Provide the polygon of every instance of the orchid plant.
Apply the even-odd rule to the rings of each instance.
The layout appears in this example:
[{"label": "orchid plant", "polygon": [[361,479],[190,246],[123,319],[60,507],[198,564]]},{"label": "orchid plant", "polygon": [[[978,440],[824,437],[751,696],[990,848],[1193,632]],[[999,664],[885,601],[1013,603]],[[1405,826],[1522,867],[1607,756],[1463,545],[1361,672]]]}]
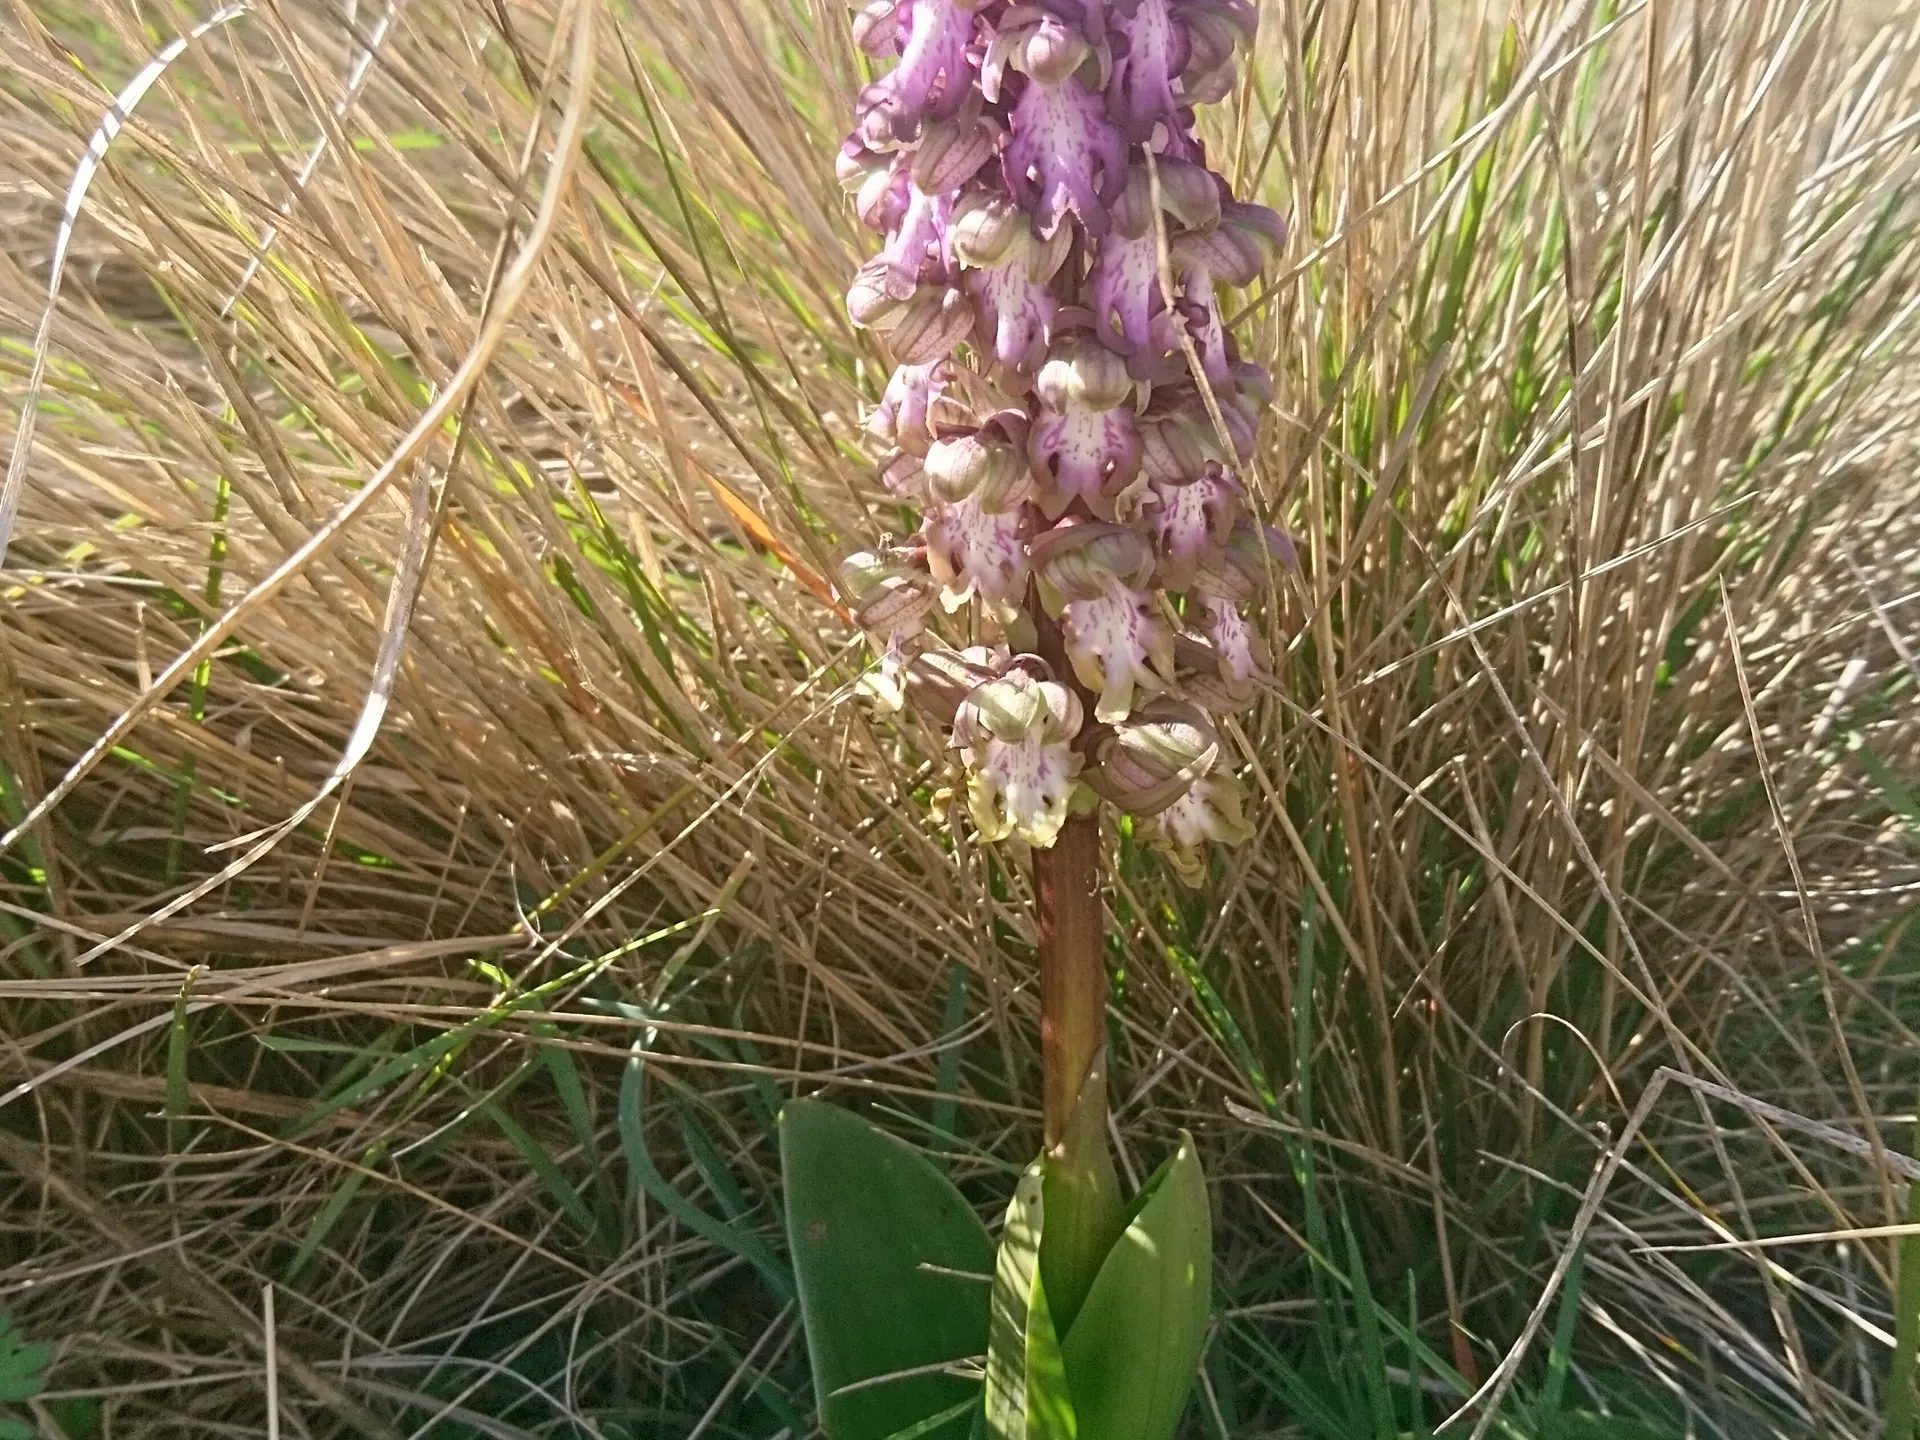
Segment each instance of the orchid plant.
[{"label": "orchid plant", "polygon": [[[1267,667],[1250,609],[1294,555],[1286,538],[1253,515],[1241,476],[1274,390],[1268,372],[1240,357],[1222,311],[1222,289],[1251,286],[1283,246],[1285,227],[1274,210],[1237,200],[1196,134],[1194,107],[1225,97],[1256,25],[1253,0],[872,0],[854,22],[859,48],[893,67],[864,88],[837,166],[863,223],[886,238],[853,278],[846,305],[853,323],[883,335],[897,364],[867,427],[884,446],[882,483],[919,514],[911,539],[850,556],[840,570],[841,594],[877,653],[868,688],[887,707],[912,706],[945,732],[964,779],[965,810],[981,840],[1031,848],[1041,967],[1045,1148],[1011,1208],[995,1265],[985,1411],[993,1435],[1068,1433],[1045,1419],[1064,1403],[1082,1433],[1164,1440],[1183,1406],[1206,1313],[1205,1199],[1190,1141],[1129,1207],[1107,1154],[1099,808],[1115,806],[1189,885],[1204,879],[1208,847],[1247,838],[1242,795],[1218,741],[1219,718],[1252,702]],[[1141,1363],[1180,1372],[1153,1404],[1071,1363],[1075,1350],[1115,1352],[1075,1338],[1118,1303],[1100,1289],[1160,1200],[1183,1241],[1143,1234],[1144,1254],[1190,1257],[1181,1301],[1162,1285],[1156,1305],[1194,1308],[1188,1335]],[[1066,1359],[1057,1396],[1034,1368],[1050,1346]],[[968,648],[944,643],[941,614],[967,616]],[[817,1305],[807,1316],[818,1380],[827,1324]],[[1125,1415],[1089,1429],[1090,1415]]]}]

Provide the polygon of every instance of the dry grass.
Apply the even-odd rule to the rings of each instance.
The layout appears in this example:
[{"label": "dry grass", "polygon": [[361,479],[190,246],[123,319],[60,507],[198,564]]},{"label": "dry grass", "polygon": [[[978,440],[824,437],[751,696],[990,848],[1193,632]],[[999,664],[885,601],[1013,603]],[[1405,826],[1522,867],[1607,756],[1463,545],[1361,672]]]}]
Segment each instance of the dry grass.
[{"label": "dry grass", "polygon": [[[840,9],[763,0],[529,0],[368,1],[252,8],[184,50],[134,110],[88,196],[59,302],[8,576],[0,741],[11,823],[0,912],[0,1303],[59,1348],[42,1422],[119,1438],[262,1433],[261,1285],[273,1280],[284,1434],[804,1435],[809,1398],[778,1271],[769,1106],[819,1088],[959,1138],[957,1171],[985,1204],[1038,1135],[1024,872],[928,815],[942,757],[851,699],[856,637],[796,576],[901,521],[873,480],[857,426],[885,357],[844,323],[838,293],[862,250],[829,164],[857,79]],[[1179,1123],[1201,1133],[1220,1199],[1222,1308],[1196,1434],[1317,1433],[1304,1396],[1369,1397],[1335,1365],[1349,1333],[1413,1307],[1431,1389],[1489,1374],[1542,1292],[1598,1160],[1662,1065],[1675,1070],[1586,1235],[1568,1405],[1632,1407],[1683,1394],[1698,1434],[1875,1434],[1884,1398],[1892,1255],[1884,1239],[1683,1255],[1646,1248],[1885,1224],[1901,1217],[1917,1048],[1915,578],[1920,17],[1776,1],[1512,6],[1267,4],[1255,80],[1214,118],[1215,155],[1296,222],[1284,276],[1249,304],[1243,332],[1279,377],[1253,489],[1300,540],[1305,579],[1267,607],[1287,662],[1238,740],[1261,826],[1196,899],[1121,836],[1110,859],[1121,1151],[1141,1171]],[[25,401],[59,201],[113,92],[196,17],[177,7],[14,0],[0,76],[0,368],[11,413]],[[551,227],[534,212],[571,157],[569,115],[587,126]],[[591,93],[568,84],[569,46],[592,13]],[[1545,1338],[1519,1372],[1540,1405]]]}]

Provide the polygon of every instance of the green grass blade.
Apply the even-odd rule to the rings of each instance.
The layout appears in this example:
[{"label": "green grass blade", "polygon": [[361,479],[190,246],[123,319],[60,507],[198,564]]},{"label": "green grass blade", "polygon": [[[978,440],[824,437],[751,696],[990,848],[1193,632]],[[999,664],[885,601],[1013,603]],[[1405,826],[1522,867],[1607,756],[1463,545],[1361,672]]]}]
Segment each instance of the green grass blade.
[{"label": "green grass blade", "polygon": [[641,1189],[687,1229],[750,1263],[783,1302],[796,1297],[791,1273],[760,1239],[714,1218],[678,1191],[658,1168],[645,1137],[643,1120],[645,1081],[643,1050],[636,1044],[625,1069],[619,1096],[619,1132],[629,1171],[629,1197]]}]

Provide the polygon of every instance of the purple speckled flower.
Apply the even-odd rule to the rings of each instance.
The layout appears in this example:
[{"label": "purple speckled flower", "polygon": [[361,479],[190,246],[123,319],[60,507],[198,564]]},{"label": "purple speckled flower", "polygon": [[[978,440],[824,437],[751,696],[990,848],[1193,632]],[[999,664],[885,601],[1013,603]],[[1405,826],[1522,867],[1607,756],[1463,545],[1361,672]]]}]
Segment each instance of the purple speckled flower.
[{"label": "purple speckled flower", "polygon": [[[907,702],[953,734],[973,823],[983,838],[1050,846],[1070,811],[1100,799],[1131,812],[1182,879],[1198,880],[1207,843],[1235,843],[1249,832],[1215,719],[1252,703],[1270,677],[1256,609],[1294,560],[1284,536],[1258,523],[1242,477],[1275,394],[1269,372],[1240,356],[1225,319],[1242,301],[1226,298],[1272,271],[1287,234],[1278,214],[1234,197],[1196,135],[1194,109],[1232,93],[1237,54],[1253,40],[1256,0],[871,0],[853,21],[856,44],[889,68],[863,90],[835,168],[862,224],[885,238],[848,289],[848,318],[881,336],[896,366],[866,427],[883,446],[882,484],[920,517],[911,542],[852,557],[842,571],[842,593],[878,657],[867,688],[895,708]],[[967,629],[996,642],[962,651],[938,644],[942,613],[968,612]],[[1072,674],[1057,674],[1025,651],[1049,616]]]}]

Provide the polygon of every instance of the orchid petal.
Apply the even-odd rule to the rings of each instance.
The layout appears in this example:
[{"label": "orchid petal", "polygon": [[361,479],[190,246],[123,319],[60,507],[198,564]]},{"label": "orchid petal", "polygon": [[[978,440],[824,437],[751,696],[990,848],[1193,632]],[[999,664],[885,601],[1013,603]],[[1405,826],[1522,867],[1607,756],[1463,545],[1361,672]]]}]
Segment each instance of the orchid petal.
[{"label": "orchid petal", "polygon": [[1114,27],[1126,37],[1126,53],[1117,59],[1108,92],[1110,113],[1131,140],[1144,143],[1150,136],[1156,123],[1175,125],[1181,103],[1174,94],[1174,80],[1187,65],[1191,48],[1185,26],[1175,18],[1167,0],[1139,0],[1131,15],[1116,18]]},{"label": "orchid petal", "polygon": [[1006,265],[964,271],[963,281],[976,306],[981,327],[991,338],[991,350],[997,360],[1008,369],[1029,376],[1045,361],[1048,337],[1059,304],[1049,285],[1031,279],[1024,254],[1016,254]]},{"label": "orchid petal", "polygon": [[1198,780],[1175,802],[1141,822],[1141,832],[1153,847],[1164,854],[1184,883],[1197,887],[1205,877],[1207,844],[1213,842],[1233,846],[1251,839],[1254,827],[1244,819],[1244,800],[1238,783],[1219,767]]},{"label": "orchid petal", "polygon": [[1108,227],[1107,207],[1117,199],[1127,180],[1127,149],[1124,137],[1107,117],[1102,98],[1071,77],[1051,85],[1029,80],[1022,90],[1011,115],[1011,137],[1005,152],[1004,171],[1009,191],[1030,214],[1042,236],[1052,236],[1069,212],[1077,216],[1087,233],[1099,237]]},{"label": "orchid petal", "polygon": [[1150,595],[1115,581],[1101,597],[1069,600],[1061,612],[1062,635],[1077,678],[1096,695],[1095,718],[1106,725],[1125,719],[1132,709],[1136,688],[1159,692],[1172,677],[1172,634]]},{"label": "orchid petal", "polygon": [[1159,563],[1158,580],[1168,591],[1183,591],[1191,584],[1202,556],[1224,543],[1238,514],[1239,486],[1230,473],[1215,466],[1202,478],[1187,485],[1152,484],[1151,515]]},{"label": "orchid petal", "polygon": [[1114,497],[1130,483],[1140,468],[1141,438],[1133,411],[1127,405],[1101,410],[1074,406],[1062,412],[1044,410],[1029,434],[1029,455],[1037,473],[1044,478],[1039,499],[1049,521],[1058,519],[1077,497],[1100,519],[1112,519]]},{"label": "orchid petal", "polygon": [[1251,694],[1257,682],[1264,681],[1268,676],[1264,644],[1240,605],[1202,592],[1194,612],[1199,627],[1208,638],[1219,658],[1220,677],[1229,694],[1237,698]]},{"label": "orchid petal", "polygon": [[1029,569],[1025,542],[1034,527],[1030,508],[1021,504],[998,514],[984,510],[978,494],[954,504],[929,505],[922,520],[930,571],[942,586],[941,603],[951,613],[976,597],[998,609],[1017,603],[1026,591]]},{"label": "orchid petal", "polygon": [[932,415],[952,380],[952,366],[944,359],[924,364],[898,366],[890,379],[879,404],[867,423],[867,430],[912,455],[924,456],[932,444]]},{"label": "orchid petal", "polygon": [[1099,241],[1098,255],[1088,280],[1088,290],[1098,333],[1105,344],[1126,355],[1152,346],[1152,317],[1166,308],[1159,288],[1157,238],[1151,228],[1135,239],[1114,231]]}]

